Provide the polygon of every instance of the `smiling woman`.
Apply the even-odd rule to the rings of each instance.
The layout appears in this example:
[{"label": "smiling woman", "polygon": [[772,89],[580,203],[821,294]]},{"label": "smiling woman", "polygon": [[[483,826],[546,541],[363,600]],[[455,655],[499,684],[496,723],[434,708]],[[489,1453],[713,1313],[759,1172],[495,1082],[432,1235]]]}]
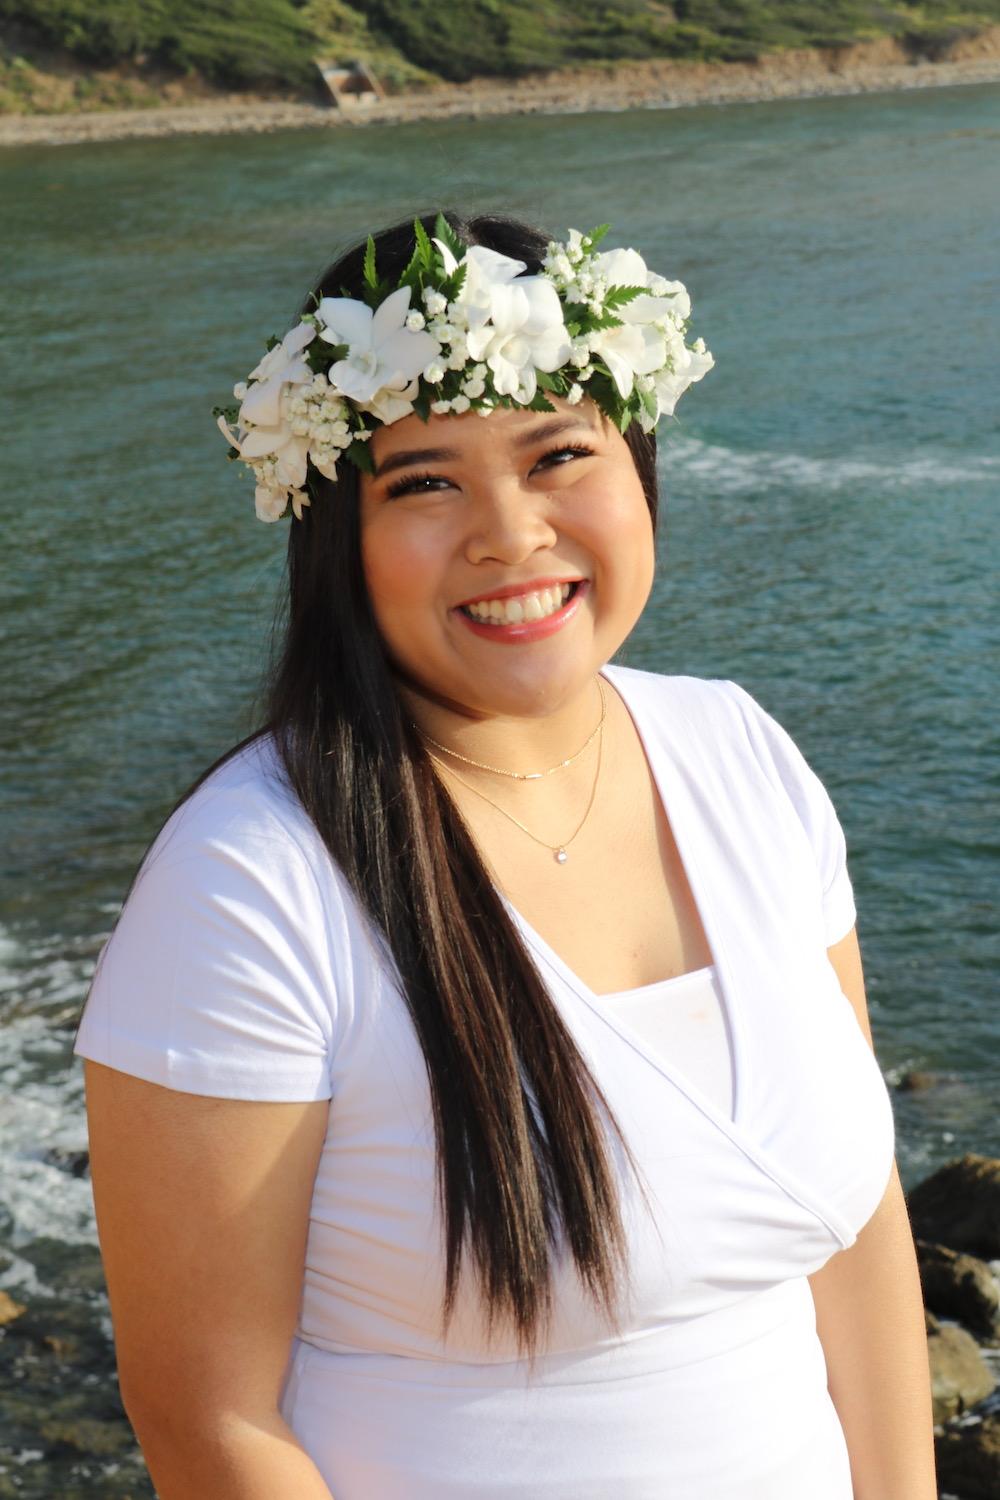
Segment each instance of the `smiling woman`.
[{"label": "smiling woman", "polygon": [[[335,261],[218,421],[253,474],[260,519],[289,518],[287,625],[262,728],[207,771],[176,808],[145,857],[96,972],[76,1043],[86,1067],[94,1190],[125,1400],[162,1499],[467,1500],[474,1496],[711,1500],[931,1500],[929,1398],[898,1398],[888,1455],[839,1418],[832,1383],[853,1415],[882,1399],[851,1361],[882,1325],[850,1274],[837,1278],[837,1338],[821,1343],[810,1277],[853,1244],[893,1191],[893,1114],[865,1027],[844,836],[827,793],[784,730],[736,683],[644,672],[611,663],[643,612],[655,573],[655,422],[712,364],[702,342],[685,343],[688,295],[629,250],[596,251],[603,229],[559,243],[510,218],[443,215],[389,228]],[[921,1316],[910,1243],[891,1328],[909,1351]],[[887,1237],[856,1262],[870,1281]]]}]

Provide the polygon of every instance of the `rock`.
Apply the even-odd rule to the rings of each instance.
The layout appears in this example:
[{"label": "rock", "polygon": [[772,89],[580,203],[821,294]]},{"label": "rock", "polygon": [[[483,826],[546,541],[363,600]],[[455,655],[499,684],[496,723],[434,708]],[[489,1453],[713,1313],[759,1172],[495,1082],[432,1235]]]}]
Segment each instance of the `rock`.
[{"label": "rock", "polygon": [[69,1173],[78,1178],[86,1176],[89,1172],[89,1153],[88,1149],[76,1150],[70,1150],[63,1148],[55,1147],[47,1150],[42,1157],[43,1161]]},{"label": "rock", "polygon": [[1000,1414],[992,1414],[977,1422],[946,1427],[935,1439],[935,1448],[938,1483],[941,1490],[959,1495],[965,1500],[995,1500],[1000,1490]]},{"label": "rock", "polygon": [[912,1229],[914,1237],[962,1251],[986,1260],[1000,1256],[1000,1160],[970,1153],[943,1166],[911,1190],[906,1199]]},{"label": "rock", "polygon": [[25,1312],[25,1306],[16,1302],[4,1291],[0,1289],[0,1328],[13,1322]]},{"label": "rock", "polygon": [[132,1446],[133,1439],[128,1424],[80,1416],[75,1418],[49,1419],[41,1421],[38,1429],[40,1436],[51,1446],[51,1450],[70,1449],[89,1455],[102,1456],[117,1454]]},{"label": "rock", "polygon": [[901,1075],[895,1086],[898,1092],[915,1092],[928,1090],[936,1085],[938,1081],[937,1075],[933,1073],[919,1070],[909,1070]]},{"label": "rock", "polygon": [[927,1315],[928,1351],[930,1366],[934,1423],[939,1424],[968,1410],[995,1390],[996,1382],[971,1334],[954,1324],[942,1323],[931,1315]]},{"label": "rock", "polygon": [[940,1316],[956,1320],[967,1330],[992,1344],[1000,1342],[1000,1284],[987,1263],[966,1253],[955,1251],[944,1245],[917,1239],[915,1245],[925,1306]]}]

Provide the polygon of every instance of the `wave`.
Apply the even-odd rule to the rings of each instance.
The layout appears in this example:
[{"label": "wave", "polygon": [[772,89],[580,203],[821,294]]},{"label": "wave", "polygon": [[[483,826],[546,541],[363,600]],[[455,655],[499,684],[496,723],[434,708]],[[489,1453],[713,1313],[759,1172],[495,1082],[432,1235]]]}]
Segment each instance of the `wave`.
[{"label": "wave", "polygon": [[660,469],[695,477],[719,493],[740,494],[780,484],[796,488],[820,488],[827,493],[835,493],[865,484],[885,489],[907,489],[933,485],[1000,483],[1000,456],[982,455],[962,459],[943,454],[903,455],[883,454],[870,458],[822,457],[772,450],[740,450],[690,437],[671,439],[668,435],[659,446]]}]

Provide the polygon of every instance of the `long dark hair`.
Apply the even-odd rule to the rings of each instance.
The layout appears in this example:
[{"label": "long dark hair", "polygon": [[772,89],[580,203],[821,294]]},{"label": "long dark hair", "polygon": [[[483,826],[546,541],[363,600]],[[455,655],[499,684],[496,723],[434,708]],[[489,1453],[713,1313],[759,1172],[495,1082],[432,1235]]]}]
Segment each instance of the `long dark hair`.
[{"label": "long dark hair", "polygon": [[[288,781],[390,955],[426,1061],[437,1145],[437,1187],[445,1228],[444,1327],[454,1311],[462,1254],[470,1251],[479,1277],[489,1335],[501,1320],[512,1323],[520,1350],[534,1354],[552,1314],[551,1252],[561,1231],[585,1289],[613,1326],[618,1326],[619,1279],[627,1269],[626,1241],[605,1126],[613,1130],[633,1171],[637,1165],[601,1089],[585,1064],[479,855],[475,842],[405,712],[369,600],[361,562],[358,471],[345,460],[334,483],[310,468],[306,484],[312,503],[289,526],[285,627],[266,691],[264,732],[273,735]],[[504,215],[464,217],[449,210],[445,216],[460,239],[522,260],[537,273],[550,236]],[[353,247],[325,270],[299,313],[313,309],[314,297],[362,294],[364,244]],[[374,235],[379,273],[393,282],[404,269],[413,247],[412,219]],[[655,439],[632,424],[626,436],[655,526],[657,510]],[[421,219],[433,234],[434,213]]]}]

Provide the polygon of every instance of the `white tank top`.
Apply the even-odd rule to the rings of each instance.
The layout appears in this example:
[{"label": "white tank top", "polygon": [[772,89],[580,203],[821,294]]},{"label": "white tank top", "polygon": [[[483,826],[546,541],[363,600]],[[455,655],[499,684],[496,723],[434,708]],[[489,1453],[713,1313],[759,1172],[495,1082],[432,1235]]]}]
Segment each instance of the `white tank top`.
[{"label": "white tank top", "polygon": [[733,1117],[733,1067],[727,1020],[714,965],[704,968],[641,987],[597,996],[601,1005],[613,1009],[615,1017],[639,1035],[651,1049],[705,1093],[729,1119]]}]

